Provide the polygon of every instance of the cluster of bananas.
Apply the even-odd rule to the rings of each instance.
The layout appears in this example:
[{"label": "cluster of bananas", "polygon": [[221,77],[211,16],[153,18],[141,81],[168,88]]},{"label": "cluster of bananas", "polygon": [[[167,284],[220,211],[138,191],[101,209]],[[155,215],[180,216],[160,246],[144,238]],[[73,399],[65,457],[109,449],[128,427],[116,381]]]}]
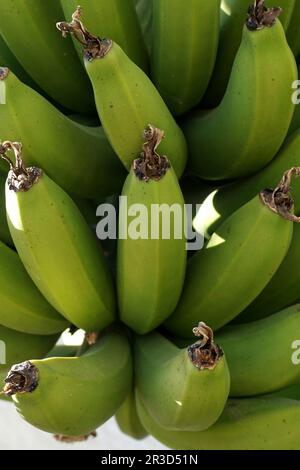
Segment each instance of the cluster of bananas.
[{"label": "cluster of bananas", "polygon": [[[293,98],[298,78],[296,59],[300,53],[300,1],[278,0],[276,8],[264,0],[81,0],[81,8],[75,0],[4,0],[0,2],[0,184],[0,354],[6,358],[0,366],[0,378],[3,385],[2,399],[13,400],[19,413],[33,425],[64,440],[85,439],[114,414],[122,431],[139,440],[149,433],[169,447],[177,449],[300,449],[300,296],[300,184],[291,180],[300,175],[300,114]],[[118,213],[119,194],[126,197],[130,208],[142,203],[150,212],[153,205],[179,207],[185,220],[185,204],[201,204],[192,224],[207,239],[203,249],[187,253],[184,222],[179,237],[172,219],[169,239],[164,237],[160,227],[156,237],[124,237],[100,243],[95,234],[96,208],[100,203],[112,203]],[[59,336],[67,329],[83,329],[87,334],[80,348],[56,347]],[[128,222],[119,209],[119,230],[128,230]]]}]

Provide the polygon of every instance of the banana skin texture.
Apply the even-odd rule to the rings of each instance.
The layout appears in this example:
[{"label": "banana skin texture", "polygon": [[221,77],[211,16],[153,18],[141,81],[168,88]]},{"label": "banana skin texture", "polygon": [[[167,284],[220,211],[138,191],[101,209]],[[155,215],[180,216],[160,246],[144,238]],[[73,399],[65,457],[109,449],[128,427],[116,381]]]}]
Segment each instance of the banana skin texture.
[{"label": "banana skin texture", "polygon": [[222,180],[239,178],[248,176],[260,170],[272,160],[283,143],[290,125],[294,110],[294,105],[291,99],[291,85],[297,78],[297,69],[295,59],[287,43],[282,25],[277,19],[274,25],[253,31],[244,26],[242,41],[234,63],[226,94],[218,108],[208,111],[197,111],[192,115],[187,117],[183,123],[183,130],[185,134],[190,154],[189,165],[190,172],[204,179],[213,180]]},{"label": "banana skin texture", "polygon": [[[184,232],[185,224],[185,213],[183,196],[175,174],[166,158],[157,154],[155,150],[163,137],[163,133],[159,130],[149,126],[145,144],[140,159],[136,160],[129,175],[126,180],[122,193],[122,197],[127,197],[128,213],[134,217],[125,217],[124,210],[120,208],[119,219],[119,232],[125,232],[125,238],[119,237],[118,242],[117,265],[117,285],[120,320],[139,334],[145,334],[157,327],[173,312],[179,300],[184,281],[186,265],[186,241]],[[131,235],[131,224],[136,224],[137,213],[147,224],[147,233],[143,235],[141,231],[138,239],[135,234]],[[163,219],[166,220],[169,215],[170,233],[164,232]],[[135,205],[143,205],[144,212],[132,212]],[[156,217],[153,209],[155,204],[158,209],[162,208],[162,213]],[[150,172],[158,165],[155,174]],[[175,216],[170,214],[173,207]],[[156,229],[157,233],[153,234],[152,229]],[[142,170],[145,164],[147,170]],[[168,211],[163,213],[164,207]]]},{"label": "banana skin texture", "polygon": [[66,108],[79,112],[86,113],[93,112],[94,108],[92,90],[70,39],[62,44],[55,30],[55,24],[62,17],[63,13],[59,0],[46,1],[42,0],[1,0],[0,5],[1,12],[0,25],[0,32],[12,52],[24,68],[38,85],[51,97]]},{"label": "banana skin texture", "polygon": [[300,224],[294,224],[292,241],[289,250],[280,266],[270,281],[261,293],[239,316],[235,318],[233,322],[238,324],[242,323],[246,323],[264,318],[279,311],[284,308],[294,304],[300,299],[300,275],[297,267],[300,262]]},{"label": "banana skin texture", "polygon": [[230,397],[247,397],[269,393],[300,382],[300,366],[292,362],[293,351],[292,344],[299,339],[300,323],[300,305],[297,304],[267,318],[242,325],[227,326],[217,334],[216,340],[225,352],[230,372]]},{"label": "banana skin texture", "polygon": [[219,32],[220,0],[189,0],[188,5],[183,0],[153,0],[153,31],[152,54],[152,78],[158,90],[171,111],[176,116],[181,115],[189,110],[199,103],[207,87],[214,65],[218,46]]},{"label": "banana skin texture", "polygon": [[136,406],[134,391],[132,391],[127,397],[121,406],[116,413],[115,418],[119,428],[125,434],[137,440],[140,440],[144,438],[148,435],[147,431],[144,428],[141,423],[137,413]]},{"label": "banana skin texture", "polygon": [[21,82],[12,72],[5,68],[0,68],[0,77],[0,139],[18,141],[22,142],[24,149],[24,155],[28,164],[40,166],[52,178],[69,193],[88,198],[94,198],[112,194],[120,190],[126,176],[121,164],[109,145],[102,128],[93,129],[76,123],[65,116],[39,94]]},{"label": "banana skin texture", "polygon": [[135,341],[135,367],[136,387],[139,395],[142,399],[152,417],[163,427],[169,430],[194,431],[201,431],[207,429],[217,421],[223,411],[228,397],[230,385],[230,378],[227,363],[222,351],[213,341],[212,331],[204,324],[200,323],[198,328],[205,336],[188,348],[180,349],[160,334],[156,332],[143,337],[137,337]]},{"label": "banana skin texture", "polygon": [[189,337],[192,328],[199,318],[216,330],[226,324],[244,310],[261,292],[278,269],[288,250],[291,242],[293,230],[293,224],[274,213],[263,203],[260,196],[255,196],[251,201],[240,208],[227,219],[212,236],[206,246],[192,257],[189,262],[182,296],[174,313],[166,322],[166,326],[172,333],[181,337]]},{"label": "banana skin texture", "polygon": [[[205,234],[208,239],[228,217],[235,211],[250,200],[264,187],[272,187],[275,181],[278,181],[286,170],[299,165],[300,139],[300,130],[294,133],[287,140],[274,160],[264,169],[255,175],[242,181],[232,183],[214,190],[210,193],[204,202],[197,215],[197,224]],[[292,183],[292,190],[294,198],[294,211],[296,215],[300,214],[300,184],[296,181]]]},{"label": "banana skin texture", "polygon": [[[125,335],[119,332],[112,332],[104,335],[99,342],[80,357],[57,357],[40,360],[31,360],[13,367],[7,377],[4,391],[8,396],[12,395],[15,404],[18,411],[27,422],[46,432],[68,436],[77,436],[89,434],[113,416],[129,393],[132,386],[132,360],[130,346]],[[22,390],[22,381],[24,386]]]},{"label": "banana skin texture", "polygon": [[[161,153],[168,156],[178,177],[182,176],[187,160],[187,145],[183,134],[154,85],[145,73],[135,65],[118,45],[110,40],[100,40],[86,30],[80,20],[80,12],[74,12],[72,23],[58,23],[58,28],[64,33],[69,32],[82,35],[87,44],[84,48],[85,66],[93,86],[97,110],[106,135],[112,147],[129,172],[133,162],[139,155],[141,146],[140,142],[141,136],[146,126],[150,123],[160,129],[164,130],[166,136],[161,146]],[[95,44],[95,40],[97,45],[90,50],[88,44]]]},{"label": "banana skin texture", "polygon": [[50,335],[61,332],[67,328],[69,323],[51,307],[40,293],[28,275],[17,253],[0,241],[0,263],[1,267],[0,274],[0,324],[23,333],[38,335]]},{"label": "banana skin texture", "polygon": [[[220,35],[217,56],[213,73],[202,104],[208,108],[212,108],[218,106],[222,100],[226,91],[235,57],[241,42],[243,30],[243,26],[247,16],[248,8],[251,2],[248,0],[222,0],[220,14]],[[276,2],[276,6],[281,7],[283,10],[279,18],[283,26],[285,31],[287,31],[296,6],[296,0],[279,0],[275,2],[270,0],[266,2],[266,6],[271,8]]]},{"label": "banana skin texture", "polygon": [[30,277],[44,296],[54,308],[76,326],[88,331],[97,331],[104,328],[114,321],[115,315],[115,309],[114,290],[111,276],[96,239],[79,210],[70,197],[45,174],[35,167],[25,169],[22,160],[20,147],[9,143],[9,147],[14,149],[19,170],[24,180],[20,187],[16,181],[16,167],[11,169],[6,186],[6,209],[10,231],[20,257]]},{"label": "banana skin texture", "polygon": [[300,404],[298,401],[279,397],[236,399],[230,399],[221,417],[217,423],[206,431],[199,432],[177,431],[172,431],[161,426],[152,418],[141,397],[137,393],[137,408],[142,424],[150,434],[165,445],[173,449],[188,450],[300,450],[299,437]]},{"label": "banana skin texture", "polygon": [[[148,66],[148,56],[137,14],[133,0],[81,0],[80,5],[82,12],[82,18],[88,30],[92,31],[101,38],[109,38],[117,42],[124,51],[130,58],[134,62],[141,68],[147,72]],[[78,0],[61,0],[66,19],[70,18],[76,9],[78,4]],[[77,41],[75,41],[75,46],[82,60],[82,55],[81,48]]]}]

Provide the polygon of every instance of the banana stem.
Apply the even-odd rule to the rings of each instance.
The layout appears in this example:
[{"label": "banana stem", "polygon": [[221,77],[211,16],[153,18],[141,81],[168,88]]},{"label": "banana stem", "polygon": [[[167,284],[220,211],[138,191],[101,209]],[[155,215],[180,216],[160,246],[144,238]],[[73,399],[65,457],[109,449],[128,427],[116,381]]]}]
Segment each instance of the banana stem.
[{"label": "banana stem", "polygon": [[294,206],[294,202],[291,195],[291,186],[292,178],[300,176],[300,167],[294,167],[284,173],[282,179],[278,185],[274,190],[270,189],[266,189],[260,192],[260,197],[263,203],[272,211],[279,215],[285,219],[295,223],[300,223],[300,217],[298,217],[292,213]]},{"label": "banana stem", "polygon": [[147,182],[151,179],[158,181],[166,174],[170,167],[170,163],[167,157],[158,154],[157,149],[164,137],[164,131],[161,130],[149,124],[147,128],[144,131],[143,135],[145,142],[143,145],[143,149],[139,158],[134,161],[133,166],[133,170],[135,174],[139,179]]},{"label": "banana stem", "polygon": [[56,25],[57,29],[61,32],[64,39],[69,34],[73,34],[74,38],[83,46],[85,58],[90,61],[98,58],[102,58],[108,53],[112,46],[113,42],[109,39],[102,39],[90,33],[85,27],[81,20],[81,13],[82,9],[79,5],[72,16],[72,20],[70,23],[66,22],[58,22]]},{"label": "banana stem", "polygon": [[203,322],[200,322],[193,330],[194,335],[198,337],[202,337],[203,338],[192,345],[188,348],[188,354],[191,361],[195,367],[201,370],[206,369],[214,369],[216,366],[219,360],[224,354],[222,350],[218,345],[214,343],[213,338],[213,330],[209,327]]},{"label": "banana stem", "polygon": [[246,26],[247,26],[249,30],[254,31],[262,29],[265,27],[270,27],[274,25],[278,16],[282,13],[282,9],[279,7],[274,7],[269,9],[265,7],[265,0],[255,0],[253,5],[250,6],[248,10],[248,17],[246,22]]},{"label": "banana stem", "polygon": [[[26,168],[23,161],[22,154],[22,144],[18,142],[5,141],[0,146],[0,157],[9,164],[10,169],[8,177],[8,181],[9,189],[17,192],[21,191],[26,192],[39,180],[42,175],[42,170],[36,167],[30,167]],[[7,154],[8,151],[13,151],[15,158],[15,165]]]}]

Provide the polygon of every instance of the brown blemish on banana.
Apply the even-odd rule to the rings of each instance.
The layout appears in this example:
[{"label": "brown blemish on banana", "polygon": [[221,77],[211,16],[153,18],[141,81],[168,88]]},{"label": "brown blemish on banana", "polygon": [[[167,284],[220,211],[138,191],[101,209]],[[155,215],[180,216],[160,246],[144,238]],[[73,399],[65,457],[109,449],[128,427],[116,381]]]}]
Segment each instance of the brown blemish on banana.
[{"label": "brown blemish on banana", "polygon": [[1,81],[5,80],[9,73],[9,69],[6,67],[0,67],[0,79]]},{"label": "brown blemish on banana", "polygon": [[268,8],[264,6],[265,0],[255,0],[253,5],[250,6],[248,10],[248,17],[246,23],[247,28],[251,31],[256,31],[264,28],[265,27],[270,27],[274,25],[278,16],[282,13],[282,9],[279,7]]},{"label": "brown blemish on banana", "polygon": [[263,203],[273,212],[279,215],[285,219],[295,223],[300,223],[300,218],[293,214],[294,203],[293,199],[291,195],[291,184],[292,178],[300,176],[300,167],[294,167],[289,170],[285,172],[281,180],[278,185],[274,190],[268,188],[260,192],[260,198]]},{"label": "brown blemish on banana", "polygon": [[133,166],[133,170],[135,174],[139,179],[147,182],[152,179],[158,181],[165,175],[170,168],[170,163],[167,157],[158,154],[157,149],[164,137],[164,131],[161,130],[149,124],[147,128],[144,131],[143,136],[145,140],[142,151],[139,158],[134,161]]},{"label": "brown blemish on banana", "polygon": [[109,39],[102,39],[90,33],[85,27],[81,20],[81,13],[82,9],[79,5],[76,10],[72,16],[72,20],[70,23],[66,22],[58,22],[56,25],[57,29],[61,32],[64,39],[69,34],[73,34],[76,40],[83,46],[84,52],[84,57],[89,61],[96,59],[100,59],[106,56],[106,55],[110,50],[113,44],[113,41]]},{"label": "brown blemish on banana", "polygon": [[37,388],[39,381],[39,373],[37,367],[29,361],[28,361],[12,366],[12,367],[4,381],[5,385],[3,389],[4,394],[9,397],[18,394],[31,393]]},{"label": "brown blemish on banana", "polygon": [[[15,192],[25,192],[29,190],[34,184],[38,182],[43,173],[42,170],[36,167],[30,167],[26,168],[23,161],[22,156],[22,144],[18,142],[4,141],[0,146],[0,157],[8,163],[10,167],[7,182],[10,190],[12,190]],[[12,151],[14,154],[16,163],[14,164],[7,154],[8,151]]]},{"label": "brown blemish on banana", "polygon": [[91,437],[93,438],[97,437],[97,435],[96,431],[94,431],[86,435],[78,436],[67,436],[59,434],[56,434],[53,436],[56,441],[63,443],[71,443],[69,444],[86,441]]},{"label": "brown blemish on banana", "polygon": [[218,345],[214,343],[214,339],[213,330],[209,327],[203,322],[200,322],[197,327],[193,328],[193,332],[196,337],[200,337],[203,338],[192,345],[188,348],[188,354],[190,359],[194,366],[200,370],[211,369],[215,368],[219,360],[224,354],[222,349]]}]

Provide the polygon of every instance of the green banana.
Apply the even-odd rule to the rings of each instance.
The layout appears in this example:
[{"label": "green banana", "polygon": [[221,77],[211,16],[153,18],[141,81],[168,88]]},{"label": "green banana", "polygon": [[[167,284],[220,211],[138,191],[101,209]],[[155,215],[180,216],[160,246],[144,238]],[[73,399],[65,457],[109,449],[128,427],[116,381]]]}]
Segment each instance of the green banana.
[{"label": "green banana", "polygon": [[60,332],[68,327],[68,322],[62,317],[47,303],[29,277],[17,253],[0,241],[0,263],[1,267],[0,274],[0,324],[23,333],[38,335],[49,335]]},{"label": "green banana", "polygon": [[[97,331],[104,328],[114,321],[115,315],[115,307],[114,292],[111,276],[99,247],[96,239],[79,210],[70,197],[45,174],[37,167],[25,168],[22,160],[21,149],[21,144],[6,142],[0,147],[0,155],[10,163],[10,170],[6,186],[6,208],[9,228],[14,242],[25,268],[36,285],[51,305],[77,327],[90,331]],[[12,163],[7,155],[8,150],[14,150],[16,163]]]},{"label": "green banana", "polygon": [[248,397],[254,395],[267,394],[293,384],[300,382],[300,365],[295,364],[292,359],[293,351],[292,346],[295,341],[299,340],[300,322],[300,305],[298,304],[264,319],[241,325],[227,326],[218,333],[216,340],[225,352],[230,372],[230,397]]},{"label": "green banana", "polygon": [[85,435],[93,431],[113,415],[118,409],[132,388],[132,362],[130,346],[125,335],[118,332],[112,332],[104,335],[96,345],[92,347],[80,357],[57,357],[40,360],[32,360],[13,366],[7,376],[4,391],[6,395],[12,396],[18,411],[27,422],[46,432],[68,436],[76,436]]},{"label": "green banana", "polygon": [[94,106],[91,88],[86,76],[70,40],[62,44],[55,31],[55,24],[63,14],[59,0],[51,0],[51,2],[43,0],[1,0],[0,5],[1,12],[0,25],[0,32],[12,52],[23,67],[40,87],[51,97],[66,108],[79,112],[86,113],[93,111]]},{"label": "green banana", "polygon": [[156,332],[143,337],[137,337],[135,343],[135,369],[136,387],[139,394],[151,415],[160,425],[169,430],[201,431],[207,429],[217,421],[223,411],[228,397],[230,385],[230,378],[227,363],[222,349],[214,342],[212,330],[203,323],[199,323],[198,327],[194,329],[194,334],[201,339],[186,349],[179,349],[166,338]]},{"label": "green banana", "polygon": [[73,15],[71,24],[62,22],[57,24],[58,29],[65,35],[71,32],[76,38],[80,37],[84,48],[85,66],[93,86],[98,113],[105,132],[113,148],[126,168],[130,170],[132,163],[140,154],[140,137],[145,127],[150,123],[159,128],[164,130],[166,137],[161,146],[162,153],[169,156],[173,167],[178,177],[182,175],[186,164],[187,156],[187,148],[184,136],[158,92],[146,74],[133,63],[116,43],[106,39],[102,40],[88,32],[80,20],[80,8]]},{"label": "green banana", "polygon": [[[80,0],[80,6],[86,27],[100,37],[110,38],[118,43],[131,60],[144,70],[148,70],[148,58],[146,48],[134,4],[133,0]],[[65,18],[69,18],[75,10],[78,4],[78,0],[61,0],[62,6],[65,14]],[[81,48],[76,40],[75,45],[80,57],[82,58]]]},{"label": "green banana", "polygon": [[120,190],[125,178],[125,172],[117,158],[114,154],[101,128],[95,129],[78,124],[65,116],[36,92],[19,81],[16,76],[5,68],[0,68],[0,139],[20,141],[24,144],[24,151],[28,164],[37,165],[44,169],[58,184],[71,194],[75,193],[80,196],[89,198],[95,198],[111,194]]},{"label": "green banana", "polygon": [[300,274],[298,269],[294,268],[300,265],[300,225],[294,224],[292,241],[288,252],[280,266],[268,284],[256,299],[238,316],[234,319],[234,323],[246,323],[264,318],[284,308],[294,304],[300,299]]},{"label": "green banana", "polygon": [[[241,42],[243,30],[243,25],[246,18],[250,0],[222,0],[221,5],[220,32],[220,38],[214,70],[202,104],[209,108],[215,107],[219,105],[225,93],[228,83],[235,57]],[[286,32],[288,28],[296,5],[296,0],[277,0],[276,5],[283,8],[283,12],[280,16],[280,20]],[[265,3],[270,8],[273,2],[269,0]]]},{"label": "green banana", "polygon": [[217,51],[219,34],[219,22],[220,0],[189,0],[188,5],[183,0],[153,0],[153,31],[152,54],[152,77],[155,85],[163,98],[174,115],[181,115],[195,106],[200,102],[207,87],[214,65]]},{"label": "green banana", "polygon": [[[272,187],[275,181],[279,179],[285,170],[294,166],[298,166],[300,161],[299,157],[300,147],[300,130],[292,135],[286,142],[274,160],[264,169],[255,175],[247,179],[221,187],[212,191],[206,199],[198,212],[195,223],[208,239],[230,215],[255,196],[260,191],[262,187]],[[300,214],[300,186],[292,184],[295,205],[294,210],[296,215]]]},{"label": "green banana", "polygon": [[190,155],[189,164],[190,172],[205,179],[222,180],[238,178],[248,176],[260,170],[270,162],[278,151],[286,136],[294,111],[294,105],[291,98],[291,85],[297,78],[297,69],[295,59],[287,43],[282,25],[276,18],[281,9],[264,10],[263,0],[259,0],[259,5],[252,9],[244,28],[242,41],[234,63],[226,93],[219,107],[214,110],[204,112],[200,110],[185,119],[183,128],[187,141]]},{"label": "green banana", "polygon": [[[139,334],[145,334],[158,326],[172,313],[179,299],[183,287],[186,264],[185,216],[184,201],[177,179],[167,157],[159,155],[156,150],[162,140],[164,133],[150,125],[144,132],[145,142],[140,158],[134,161],[131,172],[127,178],[121,195],[126,199],[126,206],[120,207],[117,265],[117,284],[120,318],[128,326]],[[138,211],[140,215],[138,225],[142,224],[137,234],[131,232],[132,228],[136,227]],[[165,223],[168,216],[169,234]],[[143,205],[143,210],[139,209],[139,205]]]},{"label": "green banana", "polygon": [[6,177],[0,171],[0,240],[9,246],[13,246],[13,242],[10,234],[7,222],[5,204],[5,185]]},{"label": "green banana", "polygon": [[238,399],[233,399],[229,401],[219,421],[209,429],[201,432],[173,431],[164,428],[155,421],[137,393],[137,405],[139,416],[143,425],[149,433],[165,445],[173,449],[188,450],[294,450],[300,450],[299,435],[300,403],[294,400],[277,397]]},{"label": "green banana", "polygon": [[[46,357],[48,358],[59,357],[68,357],[77,356],[77,351],[78,353],[79,346],[66,345],[62,344],[57,344],[59,345],[56,345],[48,352]],[[32,354],[28,357],[36,357],[36,354]],[[23,360],[18,360],[20,361],[15,361],[12,365],[22,361]]]},{"label": "green banana", "polygon": [[127,397],[118,410],[115,415],[116,421],[121,431],[125,434],[137,440],[140,440],[146,437],[148,433],[146,431],[142,425],[139,418],[137,413],[135,399],[133,390]]},{"label": "green banana", "polygon": [[[191,329],[199,317],[214,329],[220,328],[238,315],[257,297],[267,284],[280,266],[289,248],[293,231],[291,220],[299,221],[291,213],[293,205],[290,193],[290,180],[292,175],[299,174],[299,169],[294,168],[285,173],[282,180],[274,191],[269,189],[262,192],[234,213],[221,225],[208,242],[204,249],[200,250],[189,262],[183,293],[180,301],[174,313],[166,322],[166,326],[173,334],[183,337],[189,337]],[[284,203],[280,197],[286,198]]]},{"label": "green banana", "polygon": [[148,51],[152,52],[151,51],[152,45],[152,33],[153,11],[153,0],[134,0],[135,6],[145,41]]}]

